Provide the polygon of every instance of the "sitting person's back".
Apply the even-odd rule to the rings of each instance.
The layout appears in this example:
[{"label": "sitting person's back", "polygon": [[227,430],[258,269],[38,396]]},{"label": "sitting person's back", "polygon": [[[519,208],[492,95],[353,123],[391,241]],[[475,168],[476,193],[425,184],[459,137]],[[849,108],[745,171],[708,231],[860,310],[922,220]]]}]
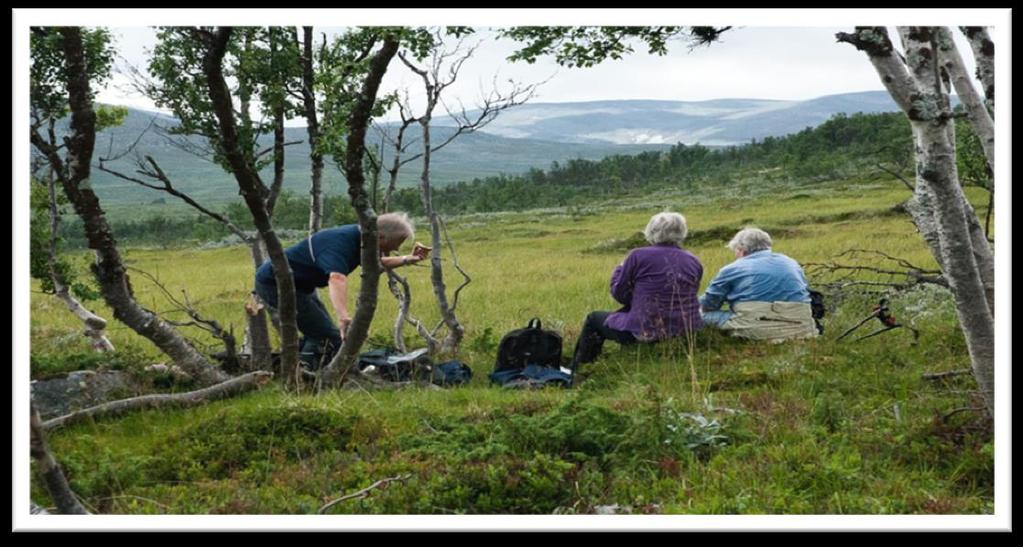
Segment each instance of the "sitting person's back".
[{"label": "sitting person's back", "polygon": [[[748,228],[739,232],[728,245],[736,254],[737,260],[721,269],[700,299],[704,323],[727,331],[736,336],[754,339],[778,340],[813,337],[818,334],[812,316],[808,284],[802,269],[795,260],[771,250],[772,241],[767,233],[755,228]],[[730,308],[729,312],[720,309],[726,301]]]},{"label": "sitting person's back", "polygon": [[600,355],[605,340],[612,340],[623,345],[661,340],[675,336],[691,334],[702,326],[698,301],[696,297],[702,277],[703,267],[695,255],[681,248],[688,230],[685,218],[677,213],[665,212],[653,216],[643,233],[650,245],[631,251],[624,261],[614,269],[611,277],[610,294],[623,307],[614,312],[593,311],[585,319],[572,359],[572,370],[580,364],[592,362]]}]

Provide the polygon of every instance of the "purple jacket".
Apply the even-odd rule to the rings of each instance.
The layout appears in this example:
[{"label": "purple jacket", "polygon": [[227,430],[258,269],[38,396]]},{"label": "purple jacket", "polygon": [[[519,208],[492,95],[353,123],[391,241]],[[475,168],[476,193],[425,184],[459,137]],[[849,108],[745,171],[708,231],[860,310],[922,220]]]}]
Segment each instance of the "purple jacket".
[{"label": "purple jacket", "polygon": [[611,278],[610,291],[613,298],[625,307],[609,315],[605,322],[605,326],[618,330],[631,332],[637,339],[646,341],[659,340],[680,335],[689,330],[697,330],[703,326],[697,296],[703,272],[703,268],[697,257],[690,252],[672,245],[662,244],[634,249],[614,271]]}]

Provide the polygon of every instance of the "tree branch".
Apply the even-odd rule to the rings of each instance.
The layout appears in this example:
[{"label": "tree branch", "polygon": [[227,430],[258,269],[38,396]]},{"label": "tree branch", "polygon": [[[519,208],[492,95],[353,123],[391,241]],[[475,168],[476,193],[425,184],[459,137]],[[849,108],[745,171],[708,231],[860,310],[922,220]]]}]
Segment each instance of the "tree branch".
[{"label": "tree branch", "polygon": [[186,408],[237,395],[254,389],[268,382],[274,375],[268,371],[255,371],[205,388],[185,393],[171,394],[153,394],[110,402],[81,410],[43,422],[43,429],[50,430],[85,420],[120,415],[130,411],[145,409],[166,408]]},{"label": "tree branch", "polygon": [[385,487],[390,483],[397,481],[403,482],[412,476],[411,474],[406,474],[380,480],[361,490],[352,494],[346,495],[332,501],[323,506],[318,510],[318,514],[324,514],[326,510],[344,501],[355,498],[362,498],[367,497],[373,489]]}]

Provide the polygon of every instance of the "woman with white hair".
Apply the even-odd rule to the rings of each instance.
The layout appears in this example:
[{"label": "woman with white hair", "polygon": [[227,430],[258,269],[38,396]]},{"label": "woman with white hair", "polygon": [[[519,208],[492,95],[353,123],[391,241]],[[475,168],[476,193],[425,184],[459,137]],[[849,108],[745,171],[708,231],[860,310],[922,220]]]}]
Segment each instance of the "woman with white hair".
[{"label": "woman with white hair", "polygon": [[[294,278],[296,292],[297,326],[305,338],[299,350],[306,355],[324,354],[335,350],[340,346],[342,335],[352,321],[347,306],[347,277],[361,263],[361,230],[357,223],[324,229],[284,250]],[[405,240],[414,239],[414,229],[407,213],[383,213],[377,217],[378,241],[381,264],[388,270],[424,260],[426,253],[416,248],[411,255],[387,256],[399,249]],[[255,283],[256,293],[273,308],[277,308],[277,288],[272,265],[267,261],[256,270]],[[321,287],[328,287],[329,298],[337,318],[336,326],[315,291]],[[317,363],[307,363],[314,367]],[[324,348],[327,343],[333,346]]]},{"label": "woman with white hair", "polygon": [[[801,266],[794,260],[782,254],[771,251],[772,241],[769,233],[754,227],[747,227],[736,234],[727,246],[734,251],[737,260],[723,267],[700,298],[704,324],[726,330],[736,336],[753,339],[779,341],[787,339],[816,337],[818,333],[812,315],[808,284]],[[721,310],[726,301],[731,310]]]},{"label": "woman with white hair", "polygon": [[703,272],[702,264],[695,255],[681,247],[687,234],[686,220],[681,214],[670,212],[655,214],[647,224],[644,235],[650,245],[632,250],[623,262],[614,269],[610,282],[610,295],[624,307],[615,312],[594,311],[587,316],[575,348],[572,363],[573,371],[580,364],[594,361],[600,354],[604,341],[609,339],[624,345],[639,342],[651,342],[693,332],[702,326],[697,295]]}]

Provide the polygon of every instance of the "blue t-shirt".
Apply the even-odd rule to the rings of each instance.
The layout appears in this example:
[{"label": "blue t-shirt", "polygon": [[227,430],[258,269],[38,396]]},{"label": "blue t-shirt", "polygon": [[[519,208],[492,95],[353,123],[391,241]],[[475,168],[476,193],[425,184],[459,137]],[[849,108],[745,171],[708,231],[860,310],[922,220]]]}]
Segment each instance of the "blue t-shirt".
[{"label": "blue t-shirt", "polygon": [[796,261],[784,255],[766,250],[751,253],[723,267],[711,282],[700,301],[702,308],[708,311],[718,310],[726,300],[731,305],[737,302],[757,301],[762,302],[810,302],[807,280],[801,267]]},{"label": "blue t-shirt", "polygon": [[[285,253],[292,271],[295,282],[296,290],[307,293],[314,292],[316,288],[327,286],[330,273],[337,272],[347,276],[361,263],[361,232],[357,223],[338,227],[321,230],[312,236],[286,249]],[[274,271],[269,259],[256,270],[256,280],[261,283],[275,285]]]}]

